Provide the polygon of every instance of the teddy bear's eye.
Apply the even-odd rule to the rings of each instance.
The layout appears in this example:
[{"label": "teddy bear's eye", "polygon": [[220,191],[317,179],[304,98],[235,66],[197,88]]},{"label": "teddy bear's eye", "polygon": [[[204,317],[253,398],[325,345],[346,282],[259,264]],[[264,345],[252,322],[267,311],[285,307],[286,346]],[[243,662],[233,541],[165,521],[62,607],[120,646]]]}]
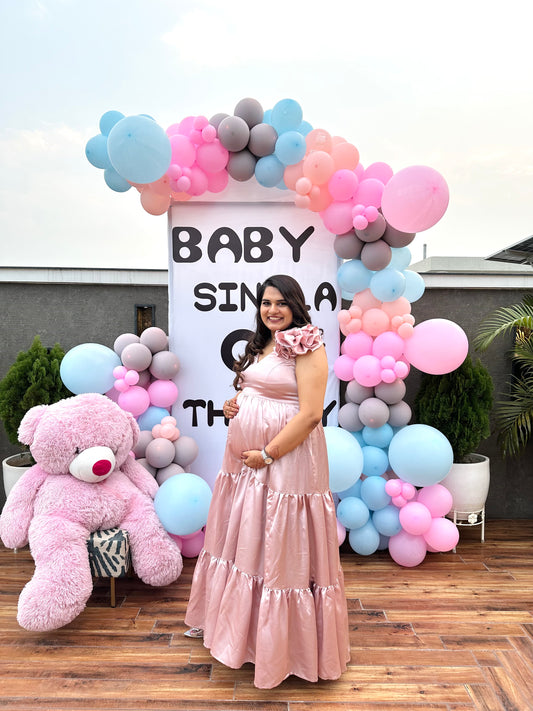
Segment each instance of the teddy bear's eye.
[{"label": "teddy bear's eye", "polygon": [[79,455],[81,451],[79,447],[76,447],[75,452],[76,455]]}]

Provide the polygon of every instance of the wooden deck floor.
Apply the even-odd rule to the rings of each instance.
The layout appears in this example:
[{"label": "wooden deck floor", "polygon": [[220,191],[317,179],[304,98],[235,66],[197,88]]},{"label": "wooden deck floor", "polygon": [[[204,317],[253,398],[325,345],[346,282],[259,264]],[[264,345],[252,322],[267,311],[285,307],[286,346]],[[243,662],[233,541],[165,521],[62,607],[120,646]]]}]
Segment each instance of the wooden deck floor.
[{"label": "wooden deck floor", "polygon": [[385,552],[366,558],[350,553],[343,555],[350,615],[352,658],[347,672],[336,682],[307,683],[292,677],[272,691],[255,689],[251,664],[235,672],[214,661],[200,641],[185,639],[183,619],[194,562],[188,559],[178,583],[163,589],[148,588],[135,577],[117,581],[117,608],[109,608],[109,583],[99,579],[87,608],[71,625],[51,633],[32,634],[19,627],[15,619],[18,593],[32,574],[33,564],[27,548],[16,553],[0,546],[0,709],[100,710],[117,709],[196,711],[393,711],[455,710],[526,711],[533,709],[533,521],[488,521],[485,544],[479,543],[480,528],[462,529],[457,553],[428,555],[423,564],[413,569],[399,568]]}]

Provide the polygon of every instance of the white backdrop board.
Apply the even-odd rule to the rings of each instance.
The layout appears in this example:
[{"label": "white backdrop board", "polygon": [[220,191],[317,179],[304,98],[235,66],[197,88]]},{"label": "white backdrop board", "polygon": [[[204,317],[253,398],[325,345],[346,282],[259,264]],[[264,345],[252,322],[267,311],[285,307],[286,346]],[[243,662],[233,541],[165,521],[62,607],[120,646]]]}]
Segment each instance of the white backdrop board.
[{"label": "white backdrop board", "polygon": [[314,324],[323,329],[330,371],[324,406],[327,425],[337,425],[339,383],[333,372],[333,364],[339,352],[339,331],[337,315],[342,303],[336,279],[339,262],[333,248],[334,236],[325,229],[318,214],[295,207],[292,202],[274,201],[268,202],[199,202],[190,201],[173,206],[169,212],[169,326],[170,350],[179,356],[180,370],[175,380],[180,395],[173,409],[181,433],[193,437],[199,446],[199,456],[188,468],[212,485],[220,467],[227,431],[222,412],[223,401],[234,394],[231,364],[243,351],[249,332],[254,329],[256,289],[269,276],[282,273],[292,275],[302,285]]}]

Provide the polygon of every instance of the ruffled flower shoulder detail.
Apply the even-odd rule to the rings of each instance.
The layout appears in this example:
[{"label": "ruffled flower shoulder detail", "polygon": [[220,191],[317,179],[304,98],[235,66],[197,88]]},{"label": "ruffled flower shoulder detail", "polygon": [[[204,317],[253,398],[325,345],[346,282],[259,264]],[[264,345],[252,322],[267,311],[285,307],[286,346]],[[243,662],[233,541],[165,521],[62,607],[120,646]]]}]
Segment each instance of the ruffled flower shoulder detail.
[{"label": "ruffled flower shoulder detail", "polygon": [[276,343],[274,349],[277,355],[286,359],[290,359],[318,349],[323,343],[319,328],[310,324],[303,327],[298,327],[283,331],[276,331],[275,336]]}]

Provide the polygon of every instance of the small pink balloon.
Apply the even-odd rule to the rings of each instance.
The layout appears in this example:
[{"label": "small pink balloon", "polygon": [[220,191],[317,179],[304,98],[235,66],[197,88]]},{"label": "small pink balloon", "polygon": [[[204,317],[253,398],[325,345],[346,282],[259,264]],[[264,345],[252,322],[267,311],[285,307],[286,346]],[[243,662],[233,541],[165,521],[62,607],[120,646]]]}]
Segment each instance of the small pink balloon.
[{"label": "small pink balloon", "polygon": [[393,383],[396,379],[397,377],[394,371],[395,370],[387,369],[383,369],[381,373],[381,378],[382,382],[387,383]]},{"label": "small pink balloon", "polygon": [[204,546],[205,534],[203,530],[200,530],[192,536],[182,537],[181,546],[181,551],[183,557],[190,558],[194,558],[198,556]]},{"label": "small pink balloon", "polygon": [[394,561],[398,564],[405,567],[413,567],[419,565],[424,559],[427,552],[427,548],[425,540],[423,536],[410,534],[404,530],[389,538],[389,552]]},{"label": "small pink balloon", "polygon": [[446,319],[430,319],[415,326],[412,337],[405,342],[404,354],[407,360],[418,369],[428,374],[443,374],[451,372],[461,365],[468,353],[468,339],[462,328],[453,322]]},{"label": "small pink balloon", "polygon": [[453,503],[453,497],[449,490],[444,486],[440,484],[433,484],[435,485],[425,486],[419,490],[417,496],[417,501],[424,504],[429,510],[434,518],[445,516],[451,510]]},{"label": "small pink balloon", "polygon": [[459,540],[459,532],[457,527],[451,520],[444,518],[434,518],[429,529],[424,533],[424,538],[428,545],[434,550],[444,552],[453,549],[457,544]]},{"label": "small pink balloon", "polygon": [[119,378],[115,381],[114,386],[115,390],[116,390],[121,393],[125,392],[129,389],[129,385],[124,378]]},{"label": "small pink balloon", "polygon": [[405,379],[409,373],[409,366],[403,361],[399,360],[394,367],[394,372],[397,378]]},{"label": "small pink balloon", "polygon": [[432,521],[432,517],[428,508],[420,502],[410,501],[400,510],[399,519],[403,529],[409,533],[416,535],[422,535],[430,528]]},{"label": "small pink balloon", "polygon": [[416,489],[411,483],[403,481],[402,484],[402,495],[406,500],[410,500],[414,498],[416,494]]},{"label": "small pink balloon", "polygon": [[295,184],[295,188],[296,192],[300,195],[307,195],[311,190],[313,186],[312,182],[307,177],[302,177],[297,180]]},{"label": "small pink balloon", "polygon": [[337,531],[338,545],[340,546],[344,541],[346,537],[346,529],[343,524],[339,521],[337,519]]},{"label": "small pink balloon", "polygon": [[389,479],[385,486],[385,490],[388,495],[392,497],[401,495],[402,485],[402,481],[399,479]]},{"label": "small pink balloon", "polygon": [[123,379],[128,371],[126,367],[124,366],[116,366],[113,370],[113,376],[118,379]]},{"label": "small pink balloon", "polygon": [[400,495],[392,497],[392,502],[397,508],[401,508],[407,504],[407,500],[400,494]]},{"label": "small pink balloon", "polygon": [[436,224],[442,217],[446,211],[449,201],[449,191],[445,180],[437,171],[426,166],[410,166],[396,173],[388,182],[384,189],[381,202],[384,217],[395,229],[408,233],[414,233],[426,230]]},{"label": "small pink balloon", "polygon": [[131,386],[127,391],[123,392],[119,395],[118,402],[119,406],[124,410],[130,412],[135,418],[147,410],[150,404],[150,399],[148,393],[144,388],[137,386]]},{"label": "small pink balloon", "polygon": [[136,385],[139,381],[139,373],[135,370],[128,370],[124,376],[124,379],[129,386]]}]

